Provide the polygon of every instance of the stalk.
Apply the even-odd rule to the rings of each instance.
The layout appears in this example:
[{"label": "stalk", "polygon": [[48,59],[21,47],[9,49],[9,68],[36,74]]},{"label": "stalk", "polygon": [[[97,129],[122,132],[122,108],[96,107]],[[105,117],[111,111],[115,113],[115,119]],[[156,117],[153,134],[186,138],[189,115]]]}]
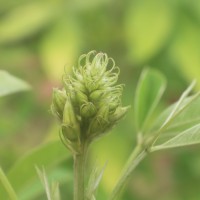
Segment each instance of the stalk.
[{"label": "stalk", "polygon": [[85,165],[87,153],[88,146],[85,142],[82,146],[82,152],[79,154],[75,154],[74,157],[74,200],[84,200],[85,196],[85,186],[84,182],[85,176]]},{"label": "stalk", "polygon": [[110,200],[114,200],[118,199],[122,190],[130,177],[130,176],[133,171],[137,166],[144,158],[147,154],[148,153],[144,150],[142,150],[142,146],[138,144],[130,156],[128,160],[128,161],[123,169],[121,174],[111,194],[110,199]]}]

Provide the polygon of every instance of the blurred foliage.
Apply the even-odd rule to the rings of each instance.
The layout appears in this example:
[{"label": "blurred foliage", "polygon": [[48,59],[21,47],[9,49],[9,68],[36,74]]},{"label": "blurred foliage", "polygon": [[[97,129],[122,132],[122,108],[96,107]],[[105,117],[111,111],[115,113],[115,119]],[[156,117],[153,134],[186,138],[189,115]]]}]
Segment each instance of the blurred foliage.
[{"label": "blurred foliage", "polygon": [[30,86],[25,82],[11,75],[5,71],[1,70],[0,71],[0,96],[4,96],[12,93],[23,91],[25,91],[30,89]]},{"label": "blurred foliage", "polygon": [[[0,164],[6,173],[9,173],[17,159],[33,148],[49,141],[55,141],[58,136],[58,129],[54,120],[48,112],[51,99],[52,87],[59,87],[64,68],[69,72],[81,53],[86,53],[92,49],[105,52],[114,59],[121,70],[120,82],[127,84],[124,90],[124,104],[133,104],[133,98],[135,91],[135,86],[142,68],[147,65],[151,68],[155,68],[164,73],[168,81],[168,87],[163,99],[161,107],[175,101],[179,95],[192,79],[197,79],[198,84],[196,89],[200,89],[200,1],[196,0],[98,0],[94,1],[90,0],[59,1],[49,0],[0,0],[0,68],[9,72],[27,81],[33,87],[32,91],[0,98]],[[155,153],[144,161],[136,170],[124,196],[126,200],[132,199],[145,200],[157,199],[162,200],[200,200],[199,186],[200,178],[199,167],[200,169],[199,146],[188,149]],[[127,157],[135,143],[135,129],[132,118],[134,110],[132,109],[123,122],[114,129],[110,135],[96,142],[91,148],[91,163],[96,159],[102,167],[107,159],[108,162],[98,195],[99,199],[105,199],[106,194],[111,190]],[[72,164],[70,160],[64,163],[59,161],[54,168],[47,170],[47,176],[54,173],[54,169],[58,168],[60,170],[54,178],[66,176],[66,181],[60,185],[61,194],[71,196],[71,183],[67,182],[67,170],[64,176],[63,165],[71,168]],[[52,154],[52,159],[57,159],[56,155]],[[23,198],[28,199],[23,192]],[[45,199],[42,196],[35,199]],[[48,165],[43,162],[44,168]]]}]

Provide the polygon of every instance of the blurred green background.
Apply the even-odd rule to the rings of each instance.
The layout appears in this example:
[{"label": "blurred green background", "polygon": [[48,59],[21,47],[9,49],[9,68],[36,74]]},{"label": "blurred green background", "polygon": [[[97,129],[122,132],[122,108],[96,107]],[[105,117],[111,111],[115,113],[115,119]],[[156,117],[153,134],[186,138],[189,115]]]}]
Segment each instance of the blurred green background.
[{"label": "blurred green background", "polygon": [[[27,81],[32,87],[32,91],[11,95],[0,99],[0,164],[7,173],[19,158],[31,150],[38,146],[58,138],[58,126],[53,118],[49,113],[52,87],[61,87],[61,79],[64,68],[70,72],[71,67],[76,65],[78,57],[82,54],[92,50],[105,52],[114,59],[121,70],[120,82],[125,84],[123,100],[125,105],[133,105],[133,101],[136,84],[142,69],[147,66],[160,70],[168,79],[168,87],[162,102],[161,108],[175,101],[190,82],[196,78],[198,82],[196,90],[200,89],[200,0],[90,0],[16,0],[0,0],[0,68],[8,71],[12,74]],[[155,153],[144,160],[136,170],[131,179],[122,198],[126,200],[132,199],[143,200],[200,200],[200,194],[200,146],[190,147]],[[133,108],[126,117],[109,135],[94,143],[91,149],[91,164],[96,162],[102,165],[108,160],[106,171],[98,195],[98,199],[106,199],[106,195],[110,192],[117,178],[124,163],[135,144],[135,136],[133,120]],[[71,199],[72,177],[66,184],[62,176],[61,192],[64,199]],[[69,171],[72,166],[72,160],[59,163],[59,169],[63,170],[67,166]],[[42,195],[33,199],[45,199]]]}]

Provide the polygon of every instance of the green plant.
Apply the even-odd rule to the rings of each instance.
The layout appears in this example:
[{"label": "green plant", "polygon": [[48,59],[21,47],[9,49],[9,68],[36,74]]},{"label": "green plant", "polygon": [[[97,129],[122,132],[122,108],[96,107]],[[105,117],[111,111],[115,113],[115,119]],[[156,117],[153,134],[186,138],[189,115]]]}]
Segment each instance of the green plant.
[{"label": "green plant", "polygon": [[[126,113],[129,107],[121,107],[121,98],[123,86],[121,85],[116,85],[119,73],[119,68],[115,66],[114,59],[108,58],[106,54],[100,53],[96,54],[92,60],[91,56],[96,53],[93,50],[86,55],[82,55],[79,60],[78,67],[73,69],[73,75],[64,74],[63,78],[64,88],[60,90],[54,88],[53,97],[53,102],[51,107],[51,111],[61,123],[60,138],[65,145],[72,153],[74,160],[74,199],[79,200],[84,199],[86,195],[90,199],[95,199],[94,194],[85,194],[85,165],[88,147],[95,139],[108,132]],[[90,187],[87,191],[91,191]]]},{"label": "green plant", "polygon": [[[36,198],[41,192],[41,188],[38,188],[38,181],[35,177],[35,164],[39,176],[45,188],[48,200],[60,200],[58,184],[57,182],[50,185],[44,169],[38,169],[45,165],[45,170],[58,163],[70,157],[69,151],[74,158],[74,200],[96,200],[95,194],[103,175],[106,164],[101,168],[97,166],[93,166],[90,176],[86,172],[85,167],[87,159],[88,148],[94,141],[110,131],[125,115],[130,107],[123,107],[121,101],[123,85],[116,85],[119,74],[119,68],[115,66],[114,61],[105,54],[92,51],[80,57],[77,67],[73,68],[72,75],[64,74],[63,79],[63,89],[53,89],[53,99],[51,107],[51,111],[58,120],[60,124],[60,138],[67,150],[61,145],[59,141],[54,141],[41,146],[26,155],[13,166],[6,174],[0,169],[0,180],[4,187],[0,189],[1,198],[10,200]],[[133,119],[136,129],[136,133],[137,143],[122,171],[120,176],[108,199],[113,200],[118,199],[132,173],[139,163],[148,155],[155,151],[200,143],[200,92],[190,95],[195,85],[195,81],[184,91],[179,100],[168,107],[163,112],[159,113],[157,108],[167,85],[165,78],[161,73],[151,68],[148,68],[143,70],[136,89],[133,108],[135,114]],[[59,170],[59,174],[56,169],[52,173],[59,177],[66,176],[66,171]],[[70,181],[72,179],[70,169],[68,169],[69,173],[67,177]],[[53,174],[48,173],[48,177]],[[10,78],[8,83],[12,82]]]},{"label": "green plant", "polygon": [[[92,184],[86,189],[84,185],[85,173],[84,167],[89,144],[95,139],[109,130],[124,116],[129,107],[121,107],[121,102],[120,98],[122,91],[122,85],[114,86],[119,75],[119,71],[112,59],[108,58],[106,54],[101,53],[97,54],[91,60],[91,56],[95,52],[91,52],[86,55],[81,56],[77,68],[73,68],[73,75],[69,76],[65,74],[63,78],[64,86],[62,90],[55,89],[53,94],[53,103],[51,107],[52,113],[58,118],[61,123],[61,127],[60,138],[67,148],[70,149],[74,159],[74,200],[95,199],[95,194],[91,194],[91,191],[95,191],[98,185],[103,172],[99,173],[95,173],[91,175]],[[145,69],[142,74],[137,87],[134,104],[135,116],[134,120],[137,130],[137,144],[125,166],[119,179],[115,186],[109,200],[117,199],[126,182],[135,168],[145,156],[157,150],[193,144],[200,142],[199,123],[199,114],[197,106],[200,102],[199,93],[193,95],[188,97],[195,84],[194,81],[182,95],[179,100],[158,116],[157,120],[153,120],[154,112],[159,102],[166,87],[166,80],[160,73],[155,70]],[[107,69],[109,65],[109,61],[112,61],[113,65],[111,69]],[[95,189],[90,189],[93,185],[95,185]]]}]

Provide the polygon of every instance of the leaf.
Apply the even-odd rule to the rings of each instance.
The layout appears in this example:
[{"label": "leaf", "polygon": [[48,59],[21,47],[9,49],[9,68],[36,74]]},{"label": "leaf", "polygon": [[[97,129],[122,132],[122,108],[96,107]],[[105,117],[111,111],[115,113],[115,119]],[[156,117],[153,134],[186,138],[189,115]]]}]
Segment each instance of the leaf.
[{"label": "leaf", "polygon": [[153,126],[151,132],[163,132],[173,127],[179,127],[179,124],[185,125],[190,124],[193,120],[194,122],[199,119],[198,111],[198,104],[200,104],[200,92],[192,96],[188,97],[187,96],[191,90],[194,85],[192,83],[184,93],[183,93],[178,101],[170,106],[161,113],[156,122]]},{"label": "leaf", "polygon": [[47,195],[47,199],[50,200],[60,200],[59,189],[58,182],[53,182],[50,189],[48,181],[44,168],[42,168],[42,172],[37,166],[36,169],[36,170],[44,187],[45,187],[45,190]]},{"label": "leaf", "polygon": [[60,200],[60,194],[59,187],[59,183],[57,182],[53,182],[51,186],[52,195],[54,200]]},{"label": "leaf", "polygon": [[[199,111],[200,99],[200,93],[197,93],[197,94],[187,98],[184,100],[181,106],[170,120],[167,125],[165,129],[169,130],[170,129],[174,129],[184,127],[194,123],[198,123],[200,118],[199,114],[200,110]],[[156,127],[164,127],[163,124],[164,119],[166,119],[166,115],[170,113],[171,113],[172,109],[177,105],[175,104],[174,104],[168,108],[161,114],[159,119],[157,122]]]},{"label": "leaf", "polygon": [[183,93],[176,104],[175,103],[173,107],[170,111],[168,115],[159,129],[161,130],[162,129],[166,126],[180,113],[196,98],[200,95],[198,93],[190,98],[188,99],[185,98],[189,95],[189,94],[193,88],[195,84],[195,82],[194,80],[191,84]]},{"label": "leaf", "polygon": [[37,166],[36,168],[37,172],[40,179],[42,183],[45,188],[46,193],[47,195],[47,199],[49,200],[53,200],[52,197],[50,190],[49,184],[48,181],[45,170],[44,169],[43,167],[42,172]]},{"label": "leaf", "polygon": [[0,96],[4,96],[9,94],[21,91],[29,90],[30,88],[30,86],[24,81],[23,81],[20,79],[13,76],[7,72],[2,70],[0,70]]},{"label": "leaf", "polygon": [[142,73],[139,81],[137,87],[136,91],[134,104],[135,116],[135,120],[136,126],[139,132],[144,131],[150,120],[155,109],[159,102],[166,87],[166,81],[163,75],[158,72],[158,71],[151,69],[145,69]]},{"label": "leaf", "polygon": [[59,20],[59,23],[57,23],[53,26],[51,30],[49,30],[45,37],[41,40],[40,44],[39,49],[41,55],[41,59],[42,65],[43,66],[46,73],[51,79],[56,80],[60,80],[60,78],[63,74],[64,65],[66,71],[70,71],[79,53],[80,46],[81,44],[80,35],[80,31],[75,21],[69,16],[65,16]]},{"label": "leaf", "polygon": [[180,130],[185,128],[191,127],[194,125],[199,123],[200,121],[200,95],[198,92],[197,94],[185,100],[187,103],[186,108],[178,115],[177,116],[173,121],[168,128],[168,130],[175,130],[179,129]]},{"label": "leaf", "polygon": [[[35,168],[35,164],[39,167],[44,166],[46,169],[51,167],[59,163],[65,159],[69,158],[70,154],[66,149],[61,143],[60,141],[53,141],[38,147],[34,149],[27,154],[18,161],[15,164],[12,168],[8,171],[7,176],[14,188],[17,193],[23,196],[21,193],[26,192],[25,188],[34,184],[36,177],[37,179]],[[0,189],[0,193],[3,200],[5,198],[3,198],[5,194],[1,191],[1,187]]]},{"label": "leaf", "polygon": [[151,149],[151,151],[159,150],[164,149],[176,147],[185,146],[189,145],[196,144],[200,143],[200,124],[198,124],[182,132],[181,132],[177,135],[166,142],[160,145],[154,146]]},{"label": "leaf", "polygon": [[32,1],[30,2],[20,6],[16,6],[15,8],[10,10],[10,12],[5,13],[4,17],[0,19],[0,44],[3,44],[15,42],[31,36],[39,31],[47,26],[58,13],[55,9],[55,5],[54,4],[49,2],[47,3],[40,1],[41,2],[36,1]]},{"label": "leaf", "polygon": [[169,1],[159,0],[138,0],[134,1],[131,5],[126,18],[126,29],[127,38],[126,36],[128,46],[130,49],[130,57],[138,64],[145,63],[159,52],[160,52],[163,47],[166,43],[171,34],[170,35],[173,25],[173,17],[174,13]]},{"label": "leaf", "polygon": [[[200,80],[200,49],[200,39],[199,37],[200,33],[200,29],[198,23],[197,23],[186,15],[183,15],[179,24],[176,35],[172,44],[169,48],[169,54],[170,58],[177,67],[178,69],[184,76],[188,81],[190,81],[194,79]],[[200,86],[200,82],[198,81],[197,85],[199,90]],[[197,3],[195,3],[195,7],[199,9],[197,5]],[[189,2],[187,3],[191,5],[191,1],[187,1]],[[194,9],[192,12],[194,13]]]},{"label": "leaf", "polygon": [[[53,183],[49,186],[51,186],[51,189],[54,193],[54,191],[58,185],[58,181],[59,183],[59,184],[62,188],[62,185],[66,184],[66,182],[70,185],[72,184],[73,180],[73,174],[72,172],[68,167],[66,171],[66,166],[63,166],[59,165],[52,169],[48,169],[47,171],[49,183]],[[36,174],[34,181],[32,181],[32,183],[23,188],[19,195],[19,199],[22,200],[37,199],[39,195],[40,196],[44,194],[44,188],[41,183],[39,179]],[[56,193],[55,192],[53,197],[57,198]],[[54,185],[55,183],[55,187]]]},{"label": "leaf", "polygon": [[5,189],[7,193],[10,198],[10,200],[16,200],[18,199],[16,194],[14,190],[6,176],[2,169],[0,167],[0,181]]},{"label": "leaf", "polygon": [[[175,138],[177,138],[181,137],[182,133],[187,136],[188,135],[184,133],[193,130],[193,127],[195,127],[199,125],[200,121],[200,93],[198,93],[192,96],[188,97],[187,96],[192,88],[192,84],[183,94],[179,100],[179,101],[172,105],[168,108],[159,116],[155,126],[153,130],[151,131],[156,132],[157,129],[160,133],[153,145],[152,150],[159,149],[161,149],[161,145],[164,149],[167,146],[169,141],[174,141]],[[184,142],[181,144],[177,144],[177,146],[189,145],[190,144],[195,143],[195,141],[191,140],[193,141],[188,141],[188,144],[184,144]],[[170,146],[173,147],[173,145]],[[162,145],[165,144],[164,146]]]},{"label": "leaf", "polygon": [[[200,114],[199,116],[200,110],[200,97],[199,93],[197,94],[187,98],[183,101],[182,106],[174,117],[168,125],[161,132],[154,145],[153,146],[161,145],[161,144],[166,142],[174,137],[175,137],[182,132],[198,124],[199,124],[200,120]],[[166,110],[165,110],[163,114],[160,116],[159,121],[156,126],[158,127],[158,124],[162,124],[161,123],[166,116],[168,114],[172,111],[176,104],[175,104],[171,106]]]},{"label": "leaf", "polygon": [[95,197],[95,193],[98,187],[103,175],[106,165],[106,163],[103,168],[100,171],[99,168],[95,166],[92,172],[91,172],[88,184],[88,186],[86,194],[86,199],[89,200],[93,200],[97,199]]}]

